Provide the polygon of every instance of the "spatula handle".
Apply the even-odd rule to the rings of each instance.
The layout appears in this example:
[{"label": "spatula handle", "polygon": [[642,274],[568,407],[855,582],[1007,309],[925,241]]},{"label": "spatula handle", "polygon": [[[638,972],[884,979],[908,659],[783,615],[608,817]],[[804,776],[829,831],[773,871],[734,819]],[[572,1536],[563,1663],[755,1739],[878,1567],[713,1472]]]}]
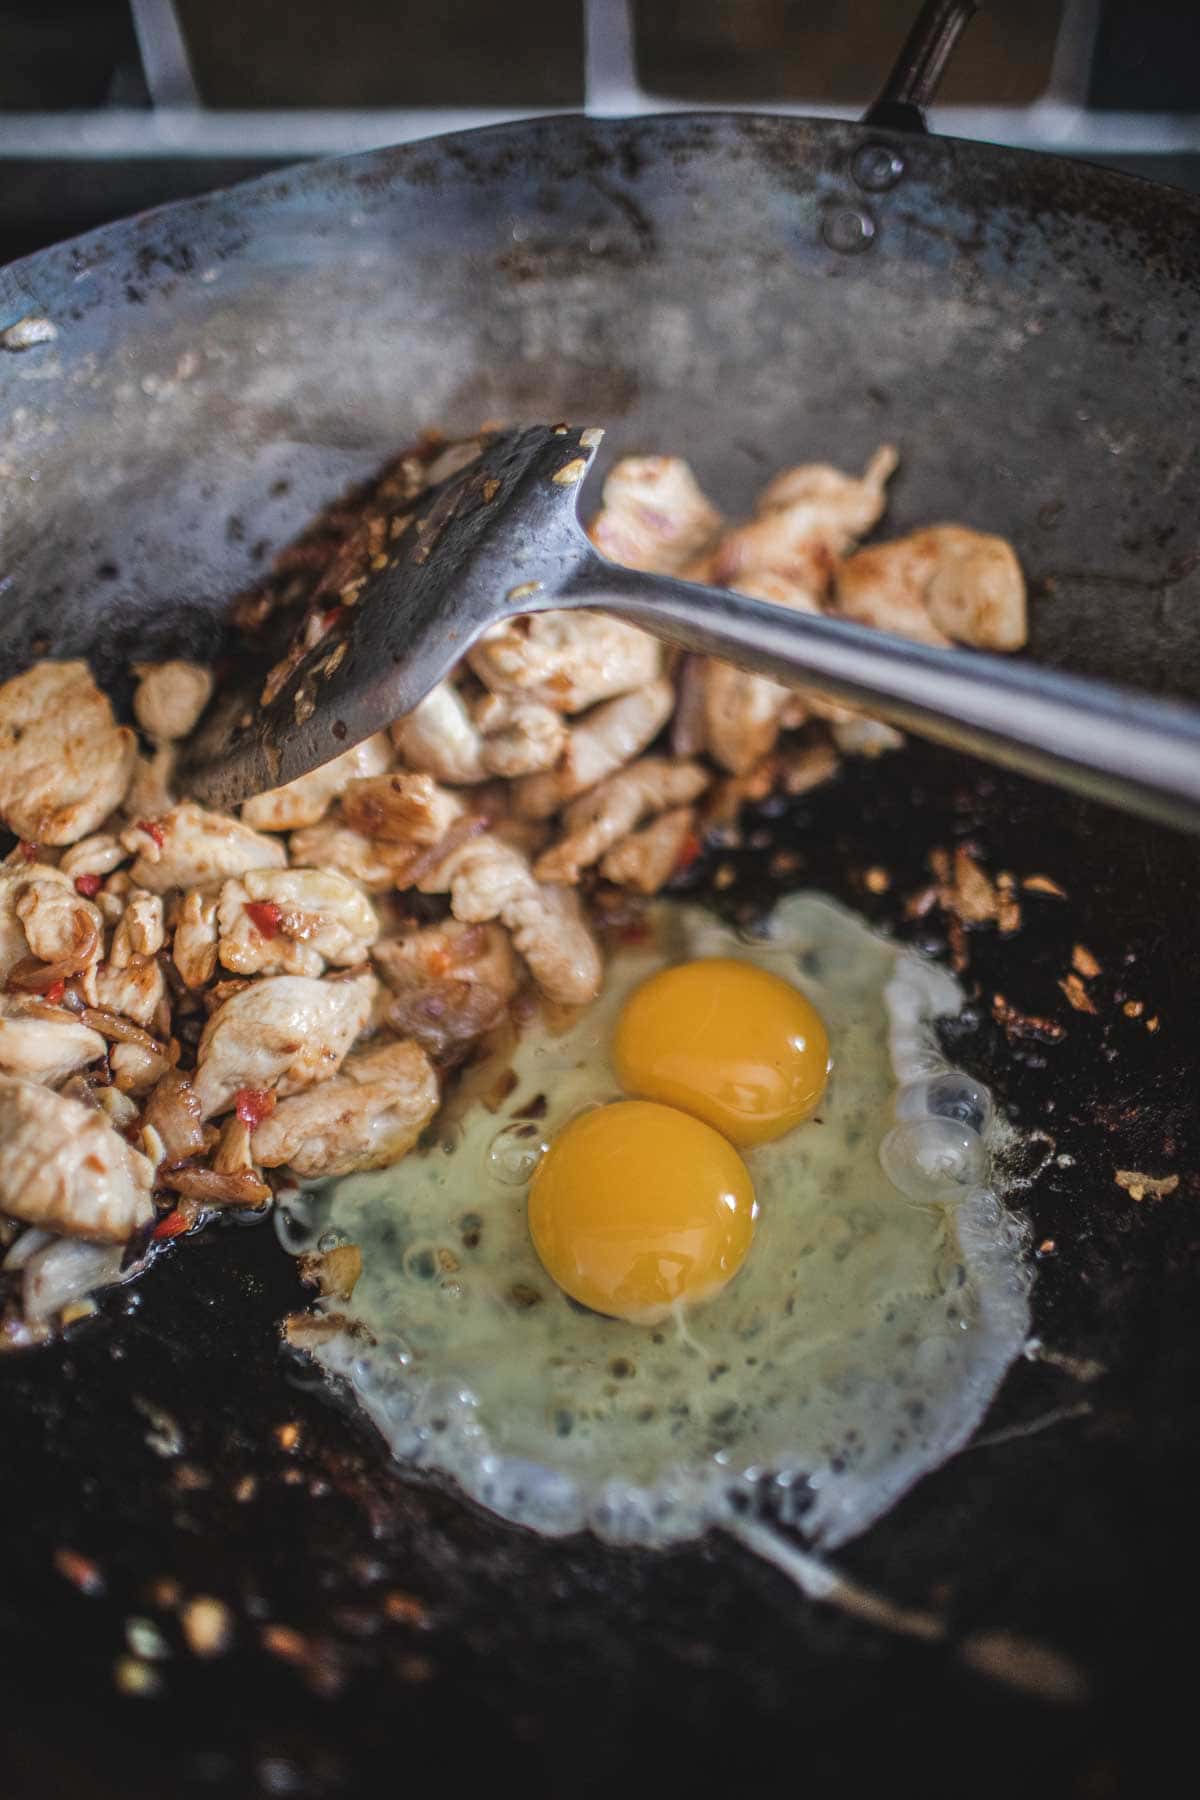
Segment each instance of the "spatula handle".
[{"label": "spatula handle", "polygon": [[786,684],[807,685],[862,706],[904,729],[1084,795],[1190,831],[1200,831],[1200,710],[994,655],[926,647],[861,625],[792,611],[780,605],[622,568],[594,556],[571,584],[570,602],[611,611],[675,645],[721,658]]}]

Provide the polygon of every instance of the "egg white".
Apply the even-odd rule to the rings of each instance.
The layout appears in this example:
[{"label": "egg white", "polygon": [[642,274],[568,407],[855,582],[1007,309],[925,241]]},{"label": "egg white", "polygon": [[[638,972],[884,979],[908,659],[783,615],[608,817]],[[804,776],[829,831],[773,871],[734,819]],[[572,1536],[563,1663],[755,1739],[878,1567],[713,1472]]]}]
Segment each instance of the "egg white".
[{"label": "egg white", "polygon": [[[793,1526],[812,1546],[832,1548],[856,1534],[969,1437],[1030,1329],[1023,1227],[978,1178],[988,1152],[974,1134],[963,1165],[902,1193],[880,1168],[880,1143],[894,1127],[897,1092],[921,1100],[920,1080],[945,1067],[932,1036],[933,1016],[959,1010],[962,992],[947,973],[882,940],[853,915],[818,895],[796,894],[780,908],[761,939],[735,934],[698,908],[662,904],[652,912],[652,935],[611,958],[602,997],[558,1035],[535,1023],[511,1059],[517,1083],[497,1114],[478,1103],[438,1143],[389,1170],[347,1178],[305,1198],[299,1221],[305,1249],[355,1241],[364,1255],[352,1312],[362,1331],[332,1337],[315,1352],[329,1374],[343,1378],[402,1463],[450,1477],[469,1495],[503,1517],[551,1535],[589,1527],[613,1542],[660,1546],[751,1517]],[[618,1012],[631,990],[664,964],[702,955],[736,956],[783,975],[808,995],[827,1023],[835,1065],[817,1118],[746,1154],[761,1211],[747,1263],[720,1296],[655,1329],[594,1316],[569,1301],[542,1270],[526,1229],[526,1192],[541,1146],[582,1109],[621,1097],[608,1053]]]}]

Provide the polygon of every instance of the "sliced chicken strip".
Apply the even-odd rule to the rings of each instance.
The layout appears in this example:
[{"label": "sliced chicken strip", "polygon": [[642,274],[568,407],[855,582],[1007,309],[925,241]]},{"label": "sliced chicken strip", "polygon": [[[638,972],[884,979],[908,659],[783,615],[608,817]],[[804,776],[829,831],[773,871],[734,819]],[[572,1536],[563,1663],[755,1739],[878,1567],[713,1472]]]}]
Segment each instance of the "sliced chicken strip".
[{"label": "sliced chicken strip", "polygon": [[212,887],[193,889],[183,897],[175,927],[172,948],[173,961],[186,986],[195,989],[205,986],[212,978],[216,968],[219,931],[217,921],[219,889]]},{"label": "sliced chicken strip", "polygon": [[80,877],[95,876],[106,877],[129,859],[129,854],[112,832],[100,832],[80,841],[65,850],[58,866],[61,873],[73,882]]},{"label": "sliced chicken strip", "polygon": [[518,814],[531,819],[549,818],[564,804],[637,757],[652,742],[670,716],[674,702],[673,683],[661,677],[639,689],[594,708],[579,723],[570,728],[560,762],[553,770],[529,776],[516,783],[515,804]]},{"label": "sliced chicken strip", "polygon": [[206,1143],[200,1103],[189,1077],[178,1069],[171,1069],[160,1079],[147,1100],[143,1115],[143,1134],[156,1133],[163,1157],[169,1160],[177,1160],[202,1153]]},{"label": "sliced chicken strip", "polygon": [[449,892],[454,917],[467,922],[484,923],[499,918],[512,934],[514,946],[525,960],[540,990],[551,999],[567,1005],[583,1004],[597,995],[603,971],[599,951],[575,894],[539,883],[524,853],[489,833],[465,842],[417,883],[422,892]]},{"label": "sliced chicken strip", "polygon": [[130,873],[132,883],[159,895],[171,889],[189,890],[227,877],[237,877],[254,868],[283,866],[288,858],[280,840],[260,834],[232,817],[207,810],[194,802],[184,801],[155,819],[140,821],[122,832],[121,843],[137,857]]},{"label": "sliced chicken strip", "polygon": [[68,1015],[59,1020],[40,1017],[30,1011],[30,1004],[14,996],[0,995],[0,1074],[24,1078],[55,1088],[76,1072],[105,1056],[106,1042],[98,1033]]},{"label": "sliced chicken strip", "polygon": [[604,483],[601,508],[592,522],[589,535],[599,552],[613,561],[636,569],[667,574],[680,573],[708,550],[721,529],[721,516],[702,493],[688,464],[680,458],[664,456],[630,456],[618,461]]},{"label": "sliced chicken strip", "polygon": [[610,777],[566,808],[563,819],[567,835],[539,858],[534,871],[539,880],[555,883],[576,883],[582,870],[596,862],[607,850],[636,827],[647,816],[694,800],[709,784],[709,774],[695,762],[664,758],[644,758]]},{"label": "sliced chicken strip", "polygon": [[162,743],[148,757],[138,754],[121,809],[125,819],[136,821],[155,819],[170,810],[176,801],[175,772],[178,754],[174,743]]},{"label": "sliced chicken strip", "polygon": [[288,841],[293,863],[336,872],[372,893],[382,893],[401,885],[413,861],[412,845],[373,840],[331,817],[293,833]]},{"label": "sliced chicken strip", "polygon": [[518,985],[518,969],[507,931],[497,923],[468,924],[452,918],[442,923],[378,941],[372,948],[372,959],[392,994],[384,1014],[385,1023],[401,1037],[413,1037],[439,1064],[452,1061],[481,1035],[498,1024]]},{"label": "sliced chicken strip", "polygon": [[1004,538],[953,525],[940,525],[918,535],[934,538],[938,553],[937,565],[925,596],[931,622],[952,639],[978,649],[1009,653],[1022,649],[1027,641],[1028,629],[1025,580],[1014,550]]},{"label": "sliced chicken strip", "polygon": [[66,979],[96,964],[104,952],[104,921],[97,907],[54,871],[50,874],[34,876],[24,883],[15,902],[15,912],[22,923],[29,948],[33,955],[53,967],[57,978]]},{"label": "sliced chicken strip", "polygon": [[151,1164],[113,1129],[102,1112],[31,1081],[0,1076],[0,1212],[48,1230],[97,1242],[122,1243],[153,1218]]},{"label": "sliced chicken strip", "polygon": [[160,741],[173,741],[187,736],[191,732],[208,702],[213,688],[213,674],[208,667],[182,660],[173,660],[162,663],[134,665],[139,683],[134,695],[133,710],[139,726],[150,736]]},{"label": "sliced chicken strip", "polygon": [[156,957],[134,957],[126,964],[119,966],[111,962],[103,964],[95,971],[93,989],[94,1005],[131,1020],[149,1030],[155,1029],[160,1008],[166,999],[166,985],[162,969]]},{"label": "sliced chicken strip", "polygon": [[30,949],[22,920],[17,910],[17,904],[31,880],[57,881],[74,896],[73,884],[52,865],[38,861],[29,862],[17,852],[12,859],[0,864],[0,982],[5,981],[14,966],[29,956]]},{"label": "sliced chicken strip", "polygon": [[330,870],[292,869],[249,871],[243,880],[223,883],[218,906],[219,958],[225,968],[240,975],[321,974],[326,964],[350,966],[364,961],[380,930],[377,915],[359,886]]},{"label": "sliced chicken strip", "polygon": [[755,520],[728,533],[715,552],[710,575],[718,585],[739,586],[745,579],[767,573],[785,576],[805,590],[817,604],[829,590],[839,557],[878,522],[886,505],[886,483],[898,463],[897,453],[887,445],[874,455],[861,478],[849,476],[827,465],[803,465],[778,475],[759,498]]},{"label": "sliced chicken strip", "polygon": [[161,896],[136,888],[130,891],[121,917],[114,931],[107,961],[116,968],[122,968],[139,959],[155,956],[163,948],[165,941],[164,912]]},{"label": "sliced chicken strip", "polygon": [[893,727],[883,721],[863,715],[856,715],[833,721],[831,728],[837,748],[846,754],[871,758],[899,749],[905,742],[903,735]]},{"label": "sliced chicken strip", "polygon": [[902,539],[893,544],[869,546],[846,559],[838,573],[835,612],[862,624],[939,647],[948,647],[950,639],[933,625],[925,600],[937,561],[936,547],[928,540]]},{"label": "sliced chicken strip", "polygon": [[504,621],[487,632],[466,656],[474,673],[494,693],[538,701],[564,713],[576,713],[598,702],[632,690],[658,677],[662,653],[657,642],[636,628],[602,614],[580,611],[550,611]]},{"label": "sliced chicken strip", "polygon": [[252,1152],[257,1162],[270,1168],[286,1164],[301,1178],[336,1176],[388,1166],[401,1159],[413,1145],[439,1106],[439,1084],[429,1059],[417,1043],[393,1042],[348,1058],[339,1076],[280,1104],[253,1132]]},{"label": "sliced chicken strip", "polygon": [[694,847],[695,807],[683,806],[662,813],[648,825],[631,833],[616,844],[605,854],[600,865],[601,874],[608,880],[646,895],[656,894],[674,873],[690,846]]},{"label": "sliced chicken strip", "polygon": [[396,721],[390,728],[392,742],[409,769],[430,775],[452,785],[473,784],[487,779],[489,772],[484,762],[481,735],[454,683],[444,681],[435,687],[411,713]]},{"label": "sliced chicken strip", "polygon": [[349,783],[341,798],[342,814],[346,825],[368,837],[407,846],[424,848],[439,842],[465,809],[459,797],[439,786],[429,774],[398,771]]},{"label": "sliced chicken strip", "polygon": [[0,817],[11,831],[30,842],[57,846],[71,844],[97,830],[109,814],[121,804],[129,784],[136,754],[136,735],[130,728],[117,725],[108,698],[97,686],[84,662],[41,662],[0,687]]},{"label": "sliced chicken strip", "polygon": [[981,649],[1010,653],[1023,647],[1027,639],[1026,589],[1022,571],[1011,545],[1002,538],[953,525],[941,525],[918,531],[904,538],[857,552],[842,565],[838,579],[837,610],[846,617],[928,643],[944,645],[953,639]]},{"label": "sliced chicken strip", "polygon": [[485,693],[472,708],[472,718],[482,734],[481,756],[487,773],[509,779],[549,769],[555,765],[566,740],[567,727],[561,714],[542,703],[489,693]]},{"label": "sliced chicken strip", "polygon": [[227,1000],[212,1014],[201,1037],[193,1085],[205,1118],[227,1111],[240,1088],[271,1088],[286,1096],[335,1075],[352,1044],[367,1023],[379,987],[375,976],[366,973],[350,979],[318,979],[290,976],[260,979]]},{"label": "sliced chicken strip", "polygon": [[391,767],[394,759],[386,734],[376,733],[321,767],[284,786],[252,797],[243,804],[241,814],[242,821],[258,831],[288,831],[316,824],[352,780],[383,774]]}]

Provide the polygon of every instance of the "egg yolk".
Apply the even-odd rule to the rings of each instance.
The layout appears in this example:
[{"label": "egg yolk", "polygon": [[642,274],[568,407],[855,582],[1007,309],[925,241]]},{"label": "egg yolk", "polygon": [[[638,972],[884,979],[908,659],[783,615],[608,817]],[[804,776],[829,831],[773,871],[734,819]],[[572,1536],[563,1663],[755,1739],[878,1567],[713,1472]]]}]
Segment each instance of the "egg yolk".
[{"label": "egg yolk", "polygon": [[635,991],[621,1011],[614,1042],[614,1062],[624,1089],[694,1114],[743,1147],[775,1139],[811,1115],[821,1101],[830,1068],[828,1037],[819,1013],[799,991],[773,973],[733,958],[703,958],[660,971]]},{"label": "egg yolk", "polygon": [[548,1273],[569,1296],[598,1312],[640,1323],[654,1323],[680,1302],[694,1304],[711,1297],[729,1281],[743,1262],[753,1235],[757,1209],[750,1173],[733,1147],[698,1118],[663,1105],[637,1100],[615,1102],[584,1113],[559,1132],[539,1165],[529,1191],[528,1218],[534,1246]]}]

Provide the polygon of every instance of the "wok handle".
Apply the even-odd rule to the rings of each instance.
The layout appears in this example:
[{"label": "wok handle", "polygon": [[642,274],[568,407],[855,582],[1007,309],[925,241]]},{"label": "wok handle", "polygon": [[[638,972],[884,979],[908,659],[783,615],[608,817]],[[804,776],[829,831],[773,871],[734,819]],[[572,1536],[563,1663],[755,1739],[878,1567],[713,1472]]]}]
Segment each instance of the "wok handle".
[{"label": "wok handle", "polygon": [[931,103],[949,59],[962,32],[978,10],[978,0],[926,0],[903,45],[885,85],[861,121],[866,125],[924,133],[927,128],[923,109]]},{"label": "wok handle", "polygon": [[1160,822],[1200,833],[1200,710],[1008,658],[960,649],[935,649],[847,621],[792,611],[785,606],[620,567],[592,554],[580,563],[567,590],[554,603],[599,607],[689,651],[712,655],[786,684],[808,686],[863,707],[903,729]]}]

